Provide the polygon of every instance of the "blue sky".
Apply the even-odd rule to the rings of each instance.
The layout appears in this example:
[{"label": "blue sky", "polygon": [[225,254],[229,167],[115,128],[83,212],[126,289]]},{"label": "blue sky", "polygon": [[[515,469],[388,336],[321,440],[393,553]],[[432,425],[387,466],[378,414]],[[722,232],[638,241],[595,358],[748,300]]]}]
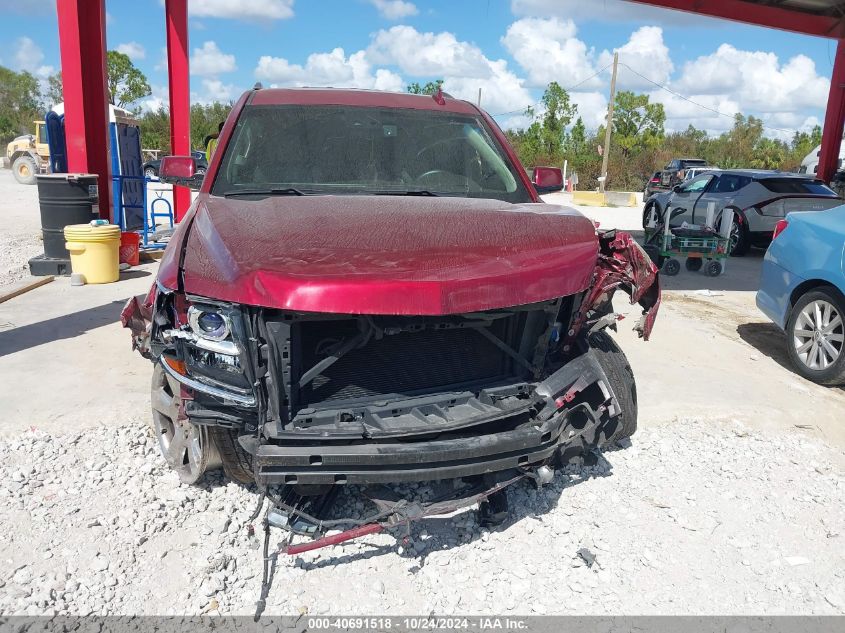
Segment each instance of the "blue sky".
[{"label": "blue sky", "polygon": [[[614,50],[620,51],[620,87],[646,93],[666,106],[669,129],[684,129],[690,123],[717,134],[731,125],[730,115],[738,111],[762,117],[769,135],[785,138],[822,120],[835,44],[827,40],[688,15],[615,0],[244,0],[189,0],[192,61],[191,91],[195,101],[231,100],[259,79],[266,85],[329,85],[401,90],[408,82],[444,78],[449,93],[474,100],[482,88],[482,105],[506,127],[526,125],[523,108],[535,102],[551,79],[570,89],[588,127],[596,127],[603,118],[610,75],[608,66]],[[163,57],[165,41],[163,2],[159,0],[107,0],[107,46],[127,52],[148,77],[154,94],[138,105],[151,109],[167,101],[167,80]],[[0,55],[0,64],[44,75],[60,67],[54,0],[0,0],[0,34],[8,45]]]}]

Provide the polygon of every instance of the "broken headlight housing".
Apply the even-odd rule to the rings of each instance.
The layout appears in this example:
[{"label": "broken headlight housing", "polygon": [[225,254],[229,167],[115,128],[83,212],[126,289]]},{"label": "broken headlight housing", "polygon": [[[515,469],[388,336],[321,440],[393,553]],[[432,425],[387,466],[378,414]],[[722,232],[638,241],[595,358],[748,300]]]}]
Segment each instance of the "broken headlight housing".
[{"label": "broken headlight housing", "polygon": [[223,387],[234,387],[244,389],[250,387],[241,363],[241,350],[235,339],[233,321],[241,317],[234,307],[194,303],[187,310],[189,328],[184,337],[185,362],[189,373],[198,378]]}]

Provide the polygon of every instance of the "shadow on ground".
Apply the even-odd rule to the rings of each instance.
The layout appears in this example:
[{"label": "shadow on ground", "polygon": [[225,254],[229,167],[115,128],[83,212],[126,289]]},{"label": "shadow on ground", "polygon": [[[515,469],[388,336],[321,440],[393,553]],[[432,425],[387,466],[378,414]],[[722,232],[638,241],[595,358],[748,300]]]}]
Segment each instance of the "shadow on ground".
[{"label": "shadow on ground", "polygon": [[[811,383],[796,373],[787,352],[787,341],[786,336],[782,330],[772,323],[768,322],[759,322],[741,324],[737,326],[737,332],[741,339],[794,375],[796,381]],[[830,388],[845,391],[845,386]]]},{"label": "shadow on ground", "polygon": [[125,300],[118,300],[83,310],[23,326],[0,330],[0,357],[63,339],[70,339],[84,334],[89,331],[118,321],[122,309],[125,304]]}]

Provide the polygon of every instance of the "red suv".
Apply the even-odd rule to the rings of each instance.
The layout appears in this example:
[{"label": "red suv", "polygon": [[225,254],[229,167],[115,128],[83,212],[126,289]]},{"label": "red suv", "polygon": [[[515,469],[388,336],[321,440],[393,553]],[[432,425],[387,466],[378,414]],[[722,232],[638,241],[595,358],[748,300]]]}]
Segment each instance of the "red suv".
[{"label": "red suv", "polygon": [[[441,94],[430,96],[333,89],[258,89],[244,93],[230,114],[196,200],[167,246],[155,283],[146,299],[132,299],[122,314],[136,347],[155,364],[152,387],[153,420],[163,456],[185,482],[195,482],[216,463],[238,481],[288,485],[302,492],[322,492],[341,484],[453,479],[483,481],[488,492],[520,476],[548,479],[555,466],[634,432],[637,418],[636,389],[629,364],[605,328],[617,321],[610,302],[615,289],[622,288],[644,307],[637,329],[647,339],[661,299],[656,270],[639,246],[624,233],[597,233],[594,223],[575,210],[543,203],[494,120],[473,104]],[[189,157],[167,157],[162,166],[163,179],[198,186]],[[559,188],[542,168],[543,189]]]}]

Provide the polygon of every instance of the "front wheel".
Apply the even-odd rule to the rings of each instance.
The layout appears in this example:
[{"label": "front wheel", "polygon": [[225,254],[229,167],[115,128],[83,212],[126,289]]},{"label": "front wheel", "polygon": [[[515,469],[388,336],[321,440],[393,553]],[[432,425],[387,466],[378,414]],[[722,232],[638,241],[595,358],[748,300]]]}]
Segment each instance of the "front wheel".
[{"label": "front wheel", "polygon": [[37,166],[35,160],[29,156],[19,156],[13,163],[12,168],[15,179],[21,184],[31,185],[36,183]]},{"label": "front wheel", "polygon": [[798,300],[790,313],[786,328],[788,353],[793,364],[800,375],[819,384],[828,385],[845,384],[845,308],[845,297],[833,287],[825,286],[806,293]]},{"label": "front wheel", "polygon": [[169,377],[160,364],[156,364],[153,374],[151,389],[151,395],[153,431],[156,436],[161,453],[167,463],[178,475],[182,483],[191,484],[199,483],[206,471],[220,467],[220,457],[213,439],[209,433],[208,427],[194,424],[186,417],[180,418],[182,401],[180,395],[180,386],[175,380]]},{"label": "front wheel", "polygon": [[605,373],[610,383],[620,409],[620,414],[611,420],[605,434],[605,439],[602,445],[608,445],[612,443],[632,436],[637,428],[638,411],[636,385],[632,369],[624,353],[613,339],[606,331],[602,330],[591,334],[588,340],[599,364]]}]

